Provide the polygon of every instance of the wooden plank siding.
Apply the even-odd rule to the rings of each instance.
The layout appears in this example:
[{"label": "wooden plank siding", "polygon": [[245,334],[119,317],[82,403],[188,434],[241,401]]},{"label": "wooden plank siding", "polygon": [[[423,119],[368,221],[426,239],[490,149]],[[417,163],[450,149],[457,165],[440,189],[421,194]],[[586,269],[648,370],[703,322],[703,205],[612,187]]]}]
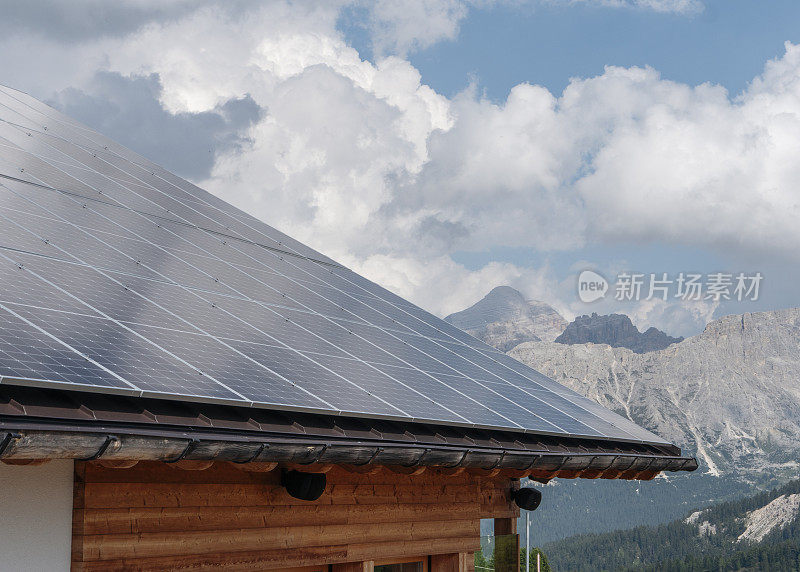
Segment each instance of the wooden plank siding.
[{"label": "wooden plank siding", "polygon": [[249,471],[234,464],[218,462],[203,470],[187,470],[159,462],[141,462],[130,468],[110,468],[95,462],[76,462],[73,519],[72,569],[76,571],[109,570],[317,570],[327,571],[329,564],[381,562],[405,557],[436,556],[432,570],[471,570],[472,553],[479,549],[480,518],[515,518],[519,513],[508,497],[513,481],[477,472],[448,473],[431,470],[412,475],[385,469],[363,473],[340,467],[326,467],[327,487],[320,499],[311,503],[291,498],[280,485],[280,469],[265,472]]}]

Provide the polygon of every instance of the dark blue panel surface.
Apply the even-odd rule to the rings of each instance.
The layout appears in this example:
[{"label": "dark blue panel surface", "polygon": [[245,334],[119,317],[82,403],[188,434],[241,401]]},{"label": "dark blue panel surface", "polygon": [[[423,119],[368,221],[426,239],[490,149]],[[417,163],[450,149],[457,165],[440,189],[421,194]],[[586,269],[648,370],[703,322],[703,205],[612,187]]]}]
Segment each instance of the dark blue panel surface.
[{"label": "dark blue panel surface", "polygon": [[0,86],[0,353],[0,382],[92,388],[101,391],[242,404],[273,408],[411,420],[585,437],[660,443],[664,441],[477,340],[440,319],[159,166],[22,93]]}]

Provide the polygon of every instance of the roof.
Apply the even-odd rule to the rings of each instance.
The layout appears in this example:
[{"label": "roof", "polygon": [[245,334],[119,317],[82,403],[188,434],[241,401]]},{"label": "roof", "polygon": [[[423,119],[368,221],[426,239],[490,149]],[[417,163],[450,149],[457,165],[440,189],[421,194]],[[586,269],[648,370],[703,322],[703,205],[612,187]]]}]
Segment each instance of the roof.
[{"label": "roof", "polygon": [[0,292],[0,384],[118,396],[135,400],[195,402],[234,409],[261,409],[297,416],[339,417],[515,434],[603,443],[611,450],[618,444],[652,446],[666,456],[680,454],[664,440],[518,362],[310,248],[21,92],[0,86]]}]

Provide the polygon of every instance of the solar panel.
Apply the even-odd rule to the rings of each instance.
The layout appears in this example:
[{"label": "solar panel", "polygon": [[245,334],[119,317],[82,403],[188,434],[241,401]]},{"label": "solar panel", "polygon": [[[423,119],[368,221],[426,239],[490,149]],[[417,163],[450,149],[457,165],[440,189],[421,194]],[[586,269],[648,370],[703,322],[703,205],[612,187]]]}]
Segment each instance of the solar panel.
[{"label": "solar panel", "polygon": [[0,368],[1,382],[297,410],[661,444],[665,441],[475,339],[460,330],[148,160],[20,92],[0,86]]}]

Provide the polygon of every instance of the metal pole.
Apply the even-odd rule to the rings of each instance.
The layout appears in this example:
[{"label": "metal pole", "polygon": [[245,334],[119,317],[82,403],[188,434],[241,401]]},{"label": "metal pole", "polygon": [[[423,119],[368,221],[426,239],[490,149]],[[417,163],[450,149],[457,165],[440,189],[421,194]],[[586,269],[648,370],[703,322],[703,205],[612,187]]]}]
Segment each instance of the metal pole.
[{"label": "metal pole", "polygon": [[539,552],[537,552],[537,572],[541,572],[541,556]]},{"label": "metal pole", "polygon": [[530,511],[525,511],[526,521],[526,572],[530,572]]}]

